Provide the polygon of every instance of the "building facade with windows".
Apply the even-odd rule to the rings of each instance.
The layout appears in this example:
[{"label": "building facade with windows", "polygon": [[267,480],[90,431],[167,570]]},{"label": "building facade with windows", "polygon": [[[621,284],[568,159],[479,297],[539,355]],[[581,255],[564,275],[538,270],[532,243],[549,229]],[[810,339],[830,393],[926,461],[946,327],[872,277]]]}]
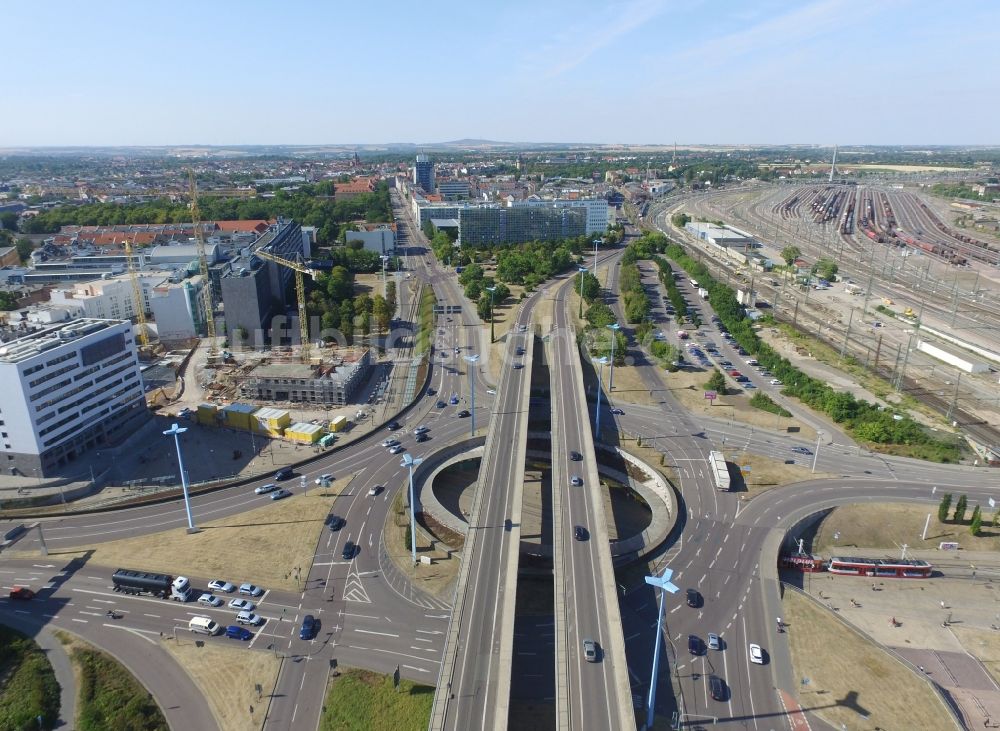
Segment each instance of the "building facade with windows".
[{"label": "building facade with windows", "polygon": [[116,320],[82,319],[41,330],[0,345],[0,424],[0,469],[4,474],[43,477],[65,473],[73,461],[88,451],[120,441],[140,427],[150,417],[145,402],[137,351],[130,323]]},{"label": "building facade with windows", "polygon": [[429,194],[434,193],[435,189],[435,179],[434,164],[427,155],[417,154],[414,167],[413,182]]},{"label": "building facade with windows", "polygon": [[477,246],[534,241],[548,241],[580,236],[586,233],[586,215],[583,209],[576,208],[479,206],[461,209],[459,213],[459,240],[462,245]]}]

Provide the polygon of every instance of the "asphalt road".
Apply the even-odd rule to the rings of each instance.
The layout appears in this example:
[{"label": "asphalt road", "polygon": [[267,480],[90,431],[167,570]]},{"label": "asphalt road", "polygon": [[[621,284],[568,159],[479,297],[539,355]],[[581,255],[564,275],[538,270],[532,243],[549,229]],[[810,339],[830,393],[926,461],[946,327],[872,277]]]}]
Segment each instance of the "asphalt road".
[{"label": "asphalt road", "polygon": [[[579,729],[621,729],[635,726],[606,520],[584,388],[579,352],[567,315],[565,292],[571,280],[557,290],[554,312],[555,327],[551,335],[550,391],[553,410],[552,467],[553,510],[555,522],[554,543],[555,614],[557,711],[560,727]],[[584,640],[597,642],[597,658],[589,663],[584,657]],[[579,462],[570,459],[571,451],[581,454]],[[582,481],[581,485],[571,485],[573,479]]]}]

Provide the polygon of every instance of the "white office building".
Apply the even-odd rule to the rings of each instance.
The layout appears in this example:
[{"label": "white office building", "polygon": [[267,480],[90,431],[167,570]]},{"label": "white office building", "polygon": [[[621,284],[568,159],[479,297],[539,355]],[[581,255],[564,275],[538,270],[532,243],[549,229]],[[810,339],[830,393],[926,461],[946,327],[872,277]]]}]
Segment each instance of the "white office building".
[{"label": "white office building", "polygon": [[0,468],[4,474],[42,477],[73,472],[71,463],[87,451],[120,441],[133,432],[148,418],[137,352],[130,322],[111,320],[83,319],[43,329],[0,345]]},{"label": "white office building", "polygon": [[541,207],[564,208],[586,208],[586,234],[603,233],[609,228],[609,209],[607,200],[603,198],[555,199],[546,199],[533,196],[523,200],[507,199],[507,207]]}]

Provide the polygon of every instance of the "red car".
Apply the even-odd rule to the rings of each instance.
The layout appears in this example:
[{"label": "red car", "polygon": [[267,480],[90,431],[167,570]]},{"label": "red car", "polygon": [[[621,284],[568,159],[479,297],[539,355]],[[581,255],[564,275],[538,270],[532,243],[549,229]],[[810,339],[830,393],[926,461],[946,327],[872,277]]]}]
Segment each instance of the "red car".
[{"label": "red car", "polygon": [[12,589],[9,594],[9,598],[13,600],[30,600],[35,596],[35,592],[26,587],[19,586]]},{"label": "red car", "polygon": [[740,371],[736,370],[731,370],[729,373],[730,376],[734,378],[738,378],[742,375]]}]

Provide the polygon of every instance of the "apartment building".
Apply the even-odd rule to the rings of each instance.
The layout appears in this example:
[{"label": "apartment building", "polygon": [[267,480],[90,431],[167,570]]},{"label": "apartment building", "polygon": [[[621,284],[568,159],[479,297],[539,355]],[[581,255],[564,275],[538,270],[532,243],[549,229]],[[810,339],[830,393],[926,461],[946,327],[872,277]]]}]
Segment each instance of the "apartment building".
[{"label": "apartment building", "polygon": [[0,469],[4,474],[45,477],[59,473],[87,451],[120,441],[140,427],[149,415],[145,403],[137,351],[130,322],[87,318],[43,329],[0,345],[0,390],[4,395],[0,403]]}]

